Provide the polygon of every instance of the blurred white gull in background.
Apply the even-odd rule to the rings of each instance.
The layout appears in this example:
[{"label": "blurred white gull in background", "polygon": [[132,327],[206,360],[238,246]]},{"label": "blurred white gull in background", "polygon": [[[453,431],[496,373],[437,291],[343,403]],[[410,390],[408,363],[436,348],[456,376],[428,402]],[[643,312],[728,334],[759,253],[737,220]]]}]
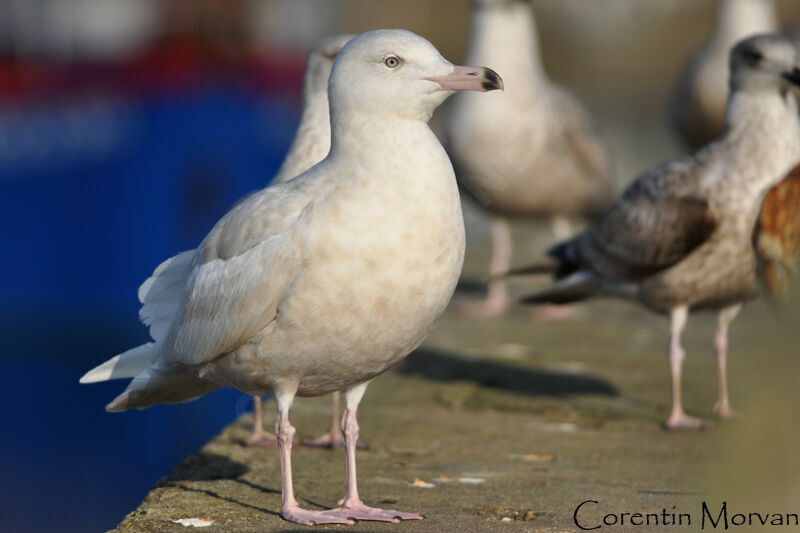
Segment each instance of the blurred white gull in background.
[{"label": "blurred white gull in background", "polygon": [[698,149],[717,137],[723,131],[728,95],[728,78],[730,49],[743,38],[757,34],[775,32],[779,28],[773,0],[720,0],[713,29],[703,48],[692,57],[684,68],[675,89],[670,107],[670,122],[686,146],[691,149]]},{"label": "blurred white gull in background", "polygon": [[[613,196],[607,152],[593,132],[590,119],[580,102],[571,94],[548,79],[541,61],[534,14],[529,3],[512,0],[473,0],[473,24],[467,62],[471,64],[493,64],[503,74],[507,89],[504,93],[476,99],[470,94],[460,95],[454,104],[446,132],[448,150],[452,156],[459,181],[492,216],[492,245],[491,274],[506,272],[510,266],[513,246],[508,218],[546,218],[552,221],[557,238],[566,238],[570,232],[566,216],[583,216],[597,214],[608,205]],[[486,301],[465,303],[463,310],[470,315],[493,316],[505,313],[510,305],[504,280],[494,280],[490,282]]]},{"label": "blurred white gull in background", "polygon": [[[335,60],[329,83],[332,134],[330,155],[299,177],[258,191],[241,201],[217,223],[198,248],[166,260],[140,288],[141,316],[155,341],[129,350],[84,375],[82,383],[133,376],[126,390],[106,407],[113,412],[191,400],[224,385],[257,395],[275,395],[278,405],[276,426],[282,473],[282,517],[300,524],[352,523],[353,519],[388,521],[422,519],[422,515],[367,507],[357,492],[355,455],[359,429],[355,412],[369,382],[415,349],[432,330],[451,298],[463,265],[465,237],[461,207],[453,169],[446,153],[427,124],[433,112],[453,91],[502,89],[502,81],[491,69],[453,66],[426,40],[406,30],[380,30],[365,33],[349,42]],[[295,396],[319,396],[344,389],[346,406],[342,424],[345,437],[347,493],[337,508],[322,512],[301,509],[293,494],[291,451],[295,430],[287,416]]]},{"label": "blurred white gull in background", "polygon": [[[303,79],[302,112],[300,122],[292,144],[281,167],[271,183],[275,184],[287,181],[301,174],[323,159],[327,155],[330,148],[330,119],[327,92],[328,80],[336,54],[355,36],[347,34],[329,36],[317,43],[310,53],[307,61]],[[339,425],[340,392],[336,390],[333,394],[332,423],[328,432],[322,436],[303,443],[311,446],[342,447],[344,443]],[[263,411],[260,397],[254,395],[254,427],[251,436],[245,441],[249,446],[276,447],[278,442],[275,436],[265,431],[263,427]]]}]

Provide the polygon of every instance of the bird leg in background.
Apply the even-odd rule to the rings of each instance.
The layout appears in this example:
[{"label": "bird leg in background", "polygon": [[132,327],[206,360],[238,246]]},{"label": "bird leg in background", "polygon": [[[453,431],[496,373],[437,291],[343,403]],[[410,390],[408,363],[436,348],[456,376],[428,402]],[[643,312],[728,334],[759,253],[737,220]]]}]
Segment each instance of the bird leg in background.
[{"label": "bird leg in background", "polygon": [[718,374],[718,399],[714,408],[715,413],[722,419],[733,418],[736,414],[730,406],[727,378],[727,373],[728,329],[730,324],[742,308],[742,304],[737,304],[725,308],[720,311],[718,318],[718,327],[715,333],[714,340],[714,347],[716,355]]},{"label": "bird leg in background", "polygon": [[357,420],[357,408],[369,382],[365,382],[350,389],[345,393],[346,406],[342,420],[342,430],[344,434],[346,453],[346,473],[347,485],[345,498],[339,502],[340,507],[336,509],[342,517],[364,520],[382,521],[398,523],[402,520],[418,520],[423,518],[421,514],[401,512],[393,510],[385,510],[366,506],[360,499],[357,488],[356,455],[356,445],[359,435],[359,428]]},{"label": "bird leg in background", "polygon": [[[340,418],[340,413],[341,393],[337,391],[332,394],[332,413],[330,429],[322,436],[312,439],[308,439],[301,441],[302,445],[313,447],[334,448],[344,448],[344,439],[341,427]],[[359,441],[356,446],[360,449],[366,449],[367,445]]]},{"label": "bird leg in background", "polygon": [[289,421],[288,412],[293,400],[296,389],[296,385],[293,390],[280,392],[276,396],[278,403],[278,411],[275,424],[275,434],[277,438],[281,466],[282,498],[281,516],[288,521],[305,525],[310,525],[331,523],[346,524],[351,524],[355,522],[342,516],[338,509],[323,511],[311,511],[300,508],[294,496],[291,463],[291,452],[294,436],[296,431]]},{"label": "bird leg in background", "polygon": [[[503,315],[508,311],[510,303],[507,291],[507,282],[503,279],[490,279],[486,299],[478,302],[465,302],[460,307],[460,311],[464,316],[478,318],[493,317]],[[491,224],[492,258],[490,264],[490,276],[492,277],[504,274],[510,269],[513,245],[510,225],[506,219],[498,217],[493,217]]]},{"label": "bird leg in background", "polygon": [[559,242],[569,239],[573,234],[573,230],[570,221],[566,216],[560,215],[554,215],[551,220],[551,228],[556,241]]},{"label": "bird leg in background", "polygon": [[688,319],[688,308],[684,305],[673,309],[670,316],[671,323],[669,356],[672,385],[672,406],[671,413],[665,425],[668,430],[693,430],[702,429],[707,424],[702,420],[687,415],[683,412],[681,390],[681,377],[682,365],[685,358],[685,352],[681,345],[681,335]]},{"label": "bird leg in background", "polygon": [[[490,275],[495,276],[506,272],[510,269],[513,247],[511,229],[507,220],[495,217],[492,221],[491,229],[492,239],[492,257],[490,265]],[[505,280],[492,280],[489,285],[486,305],[489,310],[501,314],[507,311],[509,304],[509,299]]]},{"label": "bird leg in background", "polygon": [[267,447],[274,448],[278,446],[277,438],[264,430],[263,425],[263,413],[261,397],[253,395],[254,419],[253,431],[252,433],[245,442],[247,446],[258,447]]},{"label": "bird leg in background", "polygon": [[327,432],[319,437],[312,439],[305,439],[300,442],[303,446],[330,448],[340,448],[344,447],[344,440],[340,425],[339,412],[340,414],[340,403],[341,393],[337,391],[332,394],[332,415],[330,428]]}]

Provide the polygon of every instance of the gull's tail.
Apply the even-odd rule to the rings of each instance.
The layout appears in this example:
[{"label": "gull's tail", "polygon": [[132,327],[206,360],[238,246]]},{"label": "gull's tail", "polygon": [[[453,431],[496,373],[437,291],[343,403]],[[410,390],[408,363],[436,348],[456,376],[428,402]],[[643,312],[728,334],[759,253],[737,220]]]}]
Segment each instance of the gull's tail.
[{"label": "gull's tail", "polygon": [[576,253],[574,248],[575,238],[558,244],[548,250],[547,254],[552,261],[546,264],[556,280],[553,284],[521,299],[521,303],[534,304],[565,304],[580,301],[595,295],[601,290],[601,284],[599,279],[589,271],[581,269],[580,263],[575,259]]},{"label": "gull's tail", "polygon": [[600,291],[601,285],[595,276],[588,272],[584,271],[578,271],[563,278],[548,287],[522,298],[520,302],[530,304],[565,304],[580,301],[595,295]]},{"label": "gull's tail", "polygon": [[108,412],[118,412],[135,408],[142,409],[160,403],[178,403],[192,400],[217,388],[218,386],[195,376],[182,366],[165,366],[159,362],[154,362],[158,349],[157,343],[151,342],[134,348],[114,357],[88,372],[80,379],[80,383],[92,383],[124,378],[134,378],[123,393],[106,406]]},{"label": "gull's tail", "polygon": [[188,402],[220,387],[215,384],[204,380],[192,374],[183,366],[172,366],[168,367],[158,364],[147,367],[135,376],[124,392],[105,407],[108,412],[119,412],[131,409],[143,409],[161,403],[175,403]]},{"label": "gull's tail", "polygon": [[112,358],[91,370],[80,378],[80,383],[85,384],[125,378],[131,378],[137,375],[149,365],[157,351],[156,343],[150,342],[131,349]]}]

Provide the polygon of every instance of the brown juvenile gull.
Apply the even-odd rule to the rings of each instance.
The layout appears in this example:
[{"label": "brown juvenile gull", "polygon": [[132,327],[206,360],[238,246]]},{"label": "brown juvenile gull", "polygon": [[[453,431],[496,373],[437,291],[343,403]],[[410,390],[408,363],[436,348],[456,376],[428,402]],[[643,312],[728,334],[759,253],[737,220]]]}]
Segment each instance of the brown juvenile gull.
[{"label": "brown juvenile gull", "polygon": [[[330,149],[330,123],[327,93],[328,80],[335,57],[345,44],[355,36],[347,34],[325,37],[312,49],[307,60],[303,81],[302,111],[300,123],[291,146],[283,163],[271,184],[286,182],[304,172],[323,159]],[[343,447],[344,441],[339,424],[340,392],[336,390],[333,394],[332,423],[328,432],[322,436],[303,443],[307,445],[329,447]],[[254,426],[252,434],[245,442],[250,446],[277,447],[277,438],[264,430],[261,397],[253,396]]]},{"label": "brown juvenile gull", "polygon": [[800,159],[800,122],[797,102],[788,84],[800,85],[800,71],[795,66],[797,50],[787,38],[775,35],[756,36],[740,43],[731,51],[731,93],[723,136],[695,154],[656,167],[640,175],[596,222],[580,235],[551,249],[549,253],[558,262],[557,283],[525,300],[531,302],[572,302],[598,294],[615,295],[638,301],[652,310],[671,314],[670,368],[672,379],[672,411],[665,425],[670,429],[693,429],[702,427],[703,422],[684,413],[681,400],[681,368],[685,356],[680,339],[690,309],[719,309],[719,322],[714,339],[718,367],[719,393],[715,411],[723,419],[733,415],[728,396],[726,370],[728,326],[745,302],[759,293],[751,236],[763,192],[785,176]]},{"label": "brown juvenile gull", "polygon": [[[433,328],[452,296],[463,262],[465,238],[462,214],[453,167],[428,124],[434,109],[456,90],[486,91],[503,87],[496,73],[483,67],[453,67],[426,39],[405,30],[381,30],[364,33],[350,41],[337,56],[330,77],[331,150],[327,157],[302,175],[250,195],[225,215],[196,249],[163,262],[140,289],[144,317],[154,341],[119,355],[114,370],[135,377],[125,391],[106,407],[113,412],[191,400],[224,385],[252,394],[276,396],[278,407],[275,428],[281,460],[283,518],[300,524],[351,523],[354,519],[392,521],[423,518],[418,514],[372,508],[363,504],[357,492],[355,454],[358,437],[357,408],[369,382],[415,349]],[[321,396],[340,390],[346,391],[342,428],[345,436],[347,492],[337,508],[323,511],[302,510],[293,496],[291,452],[294,431],[287,415],[295,396]],[[96,381],[92,370],[81,381]]]},{"label": "brown juvenile gull", "polygon": [[673,127],[687,147],[696,150],[715,139],[722,131],[725,121],[728,92],[728,61],[731,47],[744,38],[752,35],[777,31],[778,23],[773,0],[722,0],[718,5],[713,30],[703,48],[692,57],[684,68],[674,91],[670,109],[670,120]]},{"label": "brown juvenile gull", "polygon": [[762,203],[753,233],[753,243],[757,259],[757,273],[763,289],[770,300],[782,305],[788,304],[790,297],[798,295],[798,281],[800,281],[800,165],[797,165],[784,179],[769,189]]},{"label": "brown juvenile gull", "polygon": [[[549,80],[541,62],[536,24],[531,4],[514,0],[473,0],[473,23],[467,63],[472,64],[496,64],[508,86],[506,92],[478,99],[466,94],[457,98],[447,125],[448,150],[453,158],[459,182],[491,214],[492,256],[489,274],[505,272],[510,266],[513,247],[508,218],[547,218],[552,221],[556,237],[562,239],[570,236],[566,216],[598,214],[613,198],[607,153],[593,132],[589,116],[579,101],[570,93]],[[495,279],[490,282],[485,301],[466,304],[465,311],[470,315],[493,316],[505,313],[510,305],[505,280]]]}]

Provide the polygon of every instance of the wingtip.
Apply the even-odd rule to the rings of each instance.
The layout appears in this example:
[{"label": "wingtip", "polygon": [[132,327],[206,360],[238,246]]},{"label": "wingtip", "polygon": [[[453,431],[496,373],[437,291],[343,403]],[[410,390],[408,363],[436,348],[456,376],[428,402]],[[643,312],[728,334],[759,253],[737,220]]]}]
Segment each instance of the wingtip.
[{"label": "wingtip", "polygon": [[113,369],[113,365],[118,361],[119,357],[118,355],[110,360],[103,363],[85,373],[79,380],[79,384],[90,384],[110,380]]},{"label": "wingtip", "polygon": [[115,362],[118,358],[114,358],[111,360],[103,363],[85,373],[79,380],[79,384],[90,384],[109,380],[111,372],[109,368],[109,362]]}]

